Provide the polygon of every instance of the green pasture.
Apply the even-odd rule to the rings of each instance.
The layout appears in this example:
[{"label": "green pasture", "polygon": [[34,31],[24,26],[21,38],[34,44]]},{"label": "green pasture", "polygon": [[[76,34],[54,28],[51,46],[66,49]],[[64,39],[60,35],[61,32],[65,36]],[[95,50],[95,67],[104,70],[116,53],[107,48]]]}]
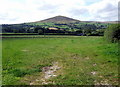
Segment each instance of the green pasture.
[{"label": "green pasture", "polygon": [[94,85],[98,84],[109,85],[118,85],[118,44],[116,43],[107,43],[104,39],[103,37],[81,36],[75,36],[77,37],[61,38],[3,38],[2,41],[2,69],[3,67],[2,74],[2,84],[5,85],[30,85],[31,82],[36,80],[37,78],[40,82],[36,82],[35,85],[42,85],[42,81],[41,80],[43,75],[42,68],[48,66],[52,66],[53,62],[58,62],[60,68],[56,73],[57,76],[46,80],[48,82],[55,82],[46,85]]}]

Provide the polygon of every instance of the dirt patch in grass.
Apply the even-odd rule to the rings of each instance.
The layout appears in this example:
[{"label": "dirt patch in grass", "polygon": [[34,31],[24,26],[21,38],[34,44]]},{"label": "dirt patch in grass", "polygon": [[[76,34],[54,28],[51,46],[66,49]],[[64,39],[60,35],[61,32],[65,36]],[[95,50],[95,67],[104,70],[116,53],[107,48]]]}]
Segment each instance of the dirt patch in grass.
[{"label": "dirt patch in grass", "polygon": [[110,85],[112,86],[110,87],[115,87],[111,85],[111,84],[109,84],[107,79],[105,79],[99,82],[96,82],[96,79],[95,81],[95,85],[105,85],[110,86]]},{"label": "dirt patch in grass", "polygon": [[56,73],[53,73],[60,69],[59,65],[58,67],[58,62],[54,62],[56,63],[53,63],[53,66],[47,67],[43,67],[42,71],[44,72],[45,76],[44,77],[45,79],[49,79],[51,77],[58,76],[54,74]]},{"label": "dirt patch in grass", "polygon": [[59,62],[53,62],[52,66],[46,66],[42,68],[42,76],[35,78],[35,80],[31,81],[30,80],[30,85],[43,85],[50,84],[54,84],[54,82],[48,80],[51,79],[53,77],[57,77],[58,76],[57,73],[58,70],[61,69],[61,68],[58,63]]},{"label": "dirt patch in grass", "polygon": [[23,52],[28,52],[30,50],[22,49],[24,50],[20,50]]},{"label": "dirt patch in grass", "polygon": [[85,57],[86,61],[87,60],[91,59],[89,57]]}]

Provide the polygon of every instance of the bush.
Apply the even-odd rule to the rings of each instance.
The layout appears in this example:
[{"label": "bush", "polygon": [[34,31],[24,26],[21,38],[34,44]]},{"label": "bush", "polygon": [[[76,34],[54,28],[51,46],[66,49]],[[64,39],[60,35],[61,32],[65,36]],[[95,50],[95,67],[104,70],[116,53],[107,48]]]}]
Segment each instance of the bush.
[{"label": "bush", "polygon": [[38,32],[39,35],[44,33],[43,30],[39,29]]},{"label": "bush", "polygon": [[113,25],[109,25],[109,26],[106,30],[104,34],[105,37],[107,41],[112,42],[118,42],[120,39],[120,24],[111,24]]}]

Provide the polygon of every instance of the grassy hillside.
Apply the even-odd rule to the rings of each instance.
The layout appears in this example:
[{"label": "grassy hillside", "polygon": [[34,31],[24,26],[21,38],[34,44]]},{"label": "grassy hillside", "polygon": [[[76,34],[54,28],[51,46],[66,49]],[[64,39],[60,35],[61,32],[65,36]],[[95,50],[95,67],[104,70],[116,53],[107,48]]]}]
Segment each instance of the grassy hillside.
[{"label": "grassy hillside", "polygon": [[118,85],[118,47],[117,43],[115,44],[111,43],[109,44],[104,41],[103,37],[72,37],[68,38],[3,38],[2,44],[3,59],[2,57],[3,69],[3,85],[20,85],[24,84],[29,85],[46,85],[50,84],[57,85],[109,85]]},{"label": "grassy hillside", "polygon": [[45,23],[69,23],[76,22],[80,22],[80,21],[75,19],[63,16],[57,16],[43,20],[40,21],[36,21],[39,22],[42,23],[40,22]]}]

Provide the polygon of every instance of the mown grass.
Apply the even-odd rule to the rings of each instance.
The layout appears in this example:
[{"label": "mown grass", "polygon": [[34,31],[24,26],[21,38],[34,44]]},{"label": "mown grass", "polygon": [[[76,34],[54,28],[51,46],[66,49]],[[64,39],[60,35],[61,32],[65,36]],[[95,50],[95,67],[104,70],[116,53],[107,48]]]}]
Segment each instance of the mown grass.
[{"label": "mown grass", "polygon": [[[42,73],[41,71],[42,67],[49,66],[51,66],[53,62],[57,62],[62,66],[59,72],[57,72],[59,76],[49,79],[49,81],[53,81],[55,85],[93,85],[99,83],[100,85],[101,81],[103,81],[104,85],[107,80],[107,84],[114,85],[118,85],[118,44],[116,43],[108,43],[104,41],[103,37],[73,37],[75,38],[69,37],[71,38],[4,38],[2,42],[2,50],[3,54],[2,58],[3,68],[3,85],[18,85],[25,84],[29,85],[30,81],[31,81],[39,77],[41,77]],[[92,73],[95,72],[95,74]]]}]

